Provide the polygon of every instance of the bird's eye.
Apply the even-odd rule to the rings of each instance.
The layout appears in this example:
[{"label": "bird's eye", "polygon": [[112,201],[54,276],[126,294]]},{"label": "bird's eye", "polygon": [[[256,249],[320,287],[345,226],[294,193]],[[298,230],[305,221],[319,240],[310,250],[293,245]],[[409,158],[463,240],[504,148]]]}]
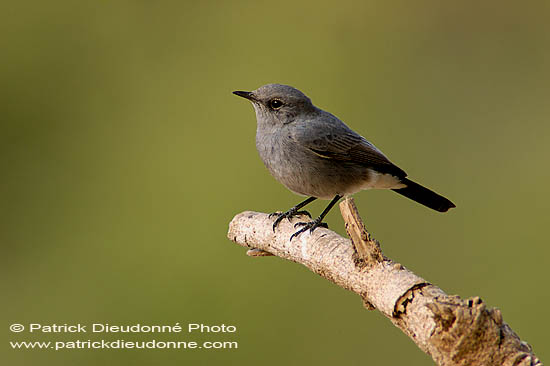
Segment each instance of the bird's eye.
[{"label": "bird's eye", "polygon": [[270,108],[274,109],[278,109],[278,108],[282,107],[283,103],[281,100],[277,99],[272,99],[274,100],[269,101],[269,104]]}]

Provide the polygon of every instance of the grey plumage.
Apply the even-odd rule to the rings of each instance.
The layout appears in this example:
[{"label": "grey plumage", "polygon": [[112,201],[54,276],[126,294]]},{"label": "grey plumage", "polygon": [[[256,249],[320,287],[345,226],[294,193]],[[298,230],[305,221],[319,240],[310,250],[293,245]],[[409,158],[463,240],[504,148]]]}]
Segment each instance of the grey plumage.
[{"label": "grey plumage", "polygon": [[[333,199],[329,208],[342,196],[352,194],[364,189],[392,189],[405,196],[436,210],[443,212],[455,206],[447,199],[407,179],[404,171],[395,165],[378,149],[374,145],[352,130],[335,116],[314,106],[309,98],[293,87],[277,84],[269,84],[251,92],[236,91],[235,94],[250,100],[255,108],[257,123],[256,146],[262,160],[272,175],[290,190],[301,195],[325,199]],[[312,231],[321,224],[325,212],[311,224],[306,224],[295,236],[308,229]],[[298,212],[296,207],[284,213],[280,214],[273,229],[284,216],[289,218]]]}]

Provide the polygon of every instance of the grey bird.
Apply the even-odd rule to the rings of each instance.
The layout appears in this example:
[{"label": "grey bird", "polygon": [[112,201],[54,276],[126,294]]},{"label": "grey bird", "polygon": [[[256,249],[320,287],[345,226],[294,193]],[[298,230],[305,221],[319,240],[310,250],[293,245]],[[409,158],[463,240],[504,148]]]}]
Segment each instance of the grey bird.
[{"label": "grey bird", "polygon": [[333,115],[314,106],[309,98],[299,90],[290,86],[278,84],[269,84],[252,91],[234,91],[233,93],[252,102],[257,118],[256,147],[264,164],[273,176],[293,193],[310,197],[285,212],[271,214],[277,216],[273,226],[274,231],[282,219],[304,214],[311,216],[307,211],[299,211],[305,206],[318,198],[332,200],[319,217],[309,222],[298,222],[295,227],[302,226],[289,240],[308,230],[312,232],[318,227],[328,227],[322,220],[339,199],[365,189],[390,189],[404,196],[439,212],[445,212],[456,206],[450,200],[406,178],[407,174],[388,159],[380,150]]}]

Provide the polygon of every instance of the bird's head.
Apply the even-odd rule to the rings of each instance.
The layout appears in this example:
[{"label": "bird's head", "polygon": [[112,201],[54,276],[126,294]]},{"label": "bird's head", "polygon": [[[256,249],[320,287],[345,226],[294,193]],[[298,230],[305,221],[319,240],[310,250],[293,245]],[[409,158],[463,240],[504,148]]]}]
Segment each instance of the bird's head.
[{"label": "bird's head", "polygon": [[317,111],[310,99],[300,91],[290,86],[278,84],[267,84],[251,92],[243,91],[234,91],[233,94],[243,97],[251,101],[256,112],[257,119],[259,124],[264,123],[271,125],[292,123],[298,116]]}]

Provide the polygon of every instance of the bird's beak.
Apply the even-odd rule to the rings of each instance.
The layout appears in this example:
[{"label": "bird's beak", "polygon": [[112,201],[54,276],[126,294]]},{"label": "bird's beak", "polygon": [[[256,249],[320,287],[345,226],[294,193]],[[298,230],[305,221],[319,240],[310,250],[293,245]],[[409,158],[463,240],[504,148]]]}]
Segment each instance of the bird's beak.
[{"label": "bird's beak", "polygon": [[255,101],[256,99],[253,94],[252,92],[244,91],[233,91],[233,95],[234,93],[236,95],[252,101]]}]

